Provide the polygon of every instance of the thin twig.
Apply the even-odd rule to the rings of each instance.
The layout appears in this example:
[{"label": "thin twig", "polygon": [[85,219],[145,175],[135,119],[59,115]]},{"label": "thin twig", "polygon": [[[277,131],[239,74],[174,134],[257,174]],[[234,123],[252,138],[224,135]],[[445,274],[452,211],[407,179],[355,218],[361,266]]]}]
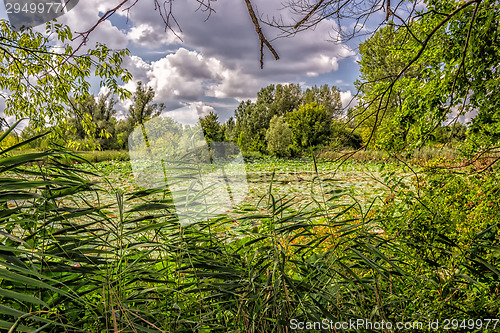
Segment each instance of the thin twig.
[{"label": "thin twig", "polygon": [[321,0],[316,3],[316,4],[308,14],[294,26],[294,29],[296,29],[306,22],[316,11],[319,7],[323,4],[324,0]]}]

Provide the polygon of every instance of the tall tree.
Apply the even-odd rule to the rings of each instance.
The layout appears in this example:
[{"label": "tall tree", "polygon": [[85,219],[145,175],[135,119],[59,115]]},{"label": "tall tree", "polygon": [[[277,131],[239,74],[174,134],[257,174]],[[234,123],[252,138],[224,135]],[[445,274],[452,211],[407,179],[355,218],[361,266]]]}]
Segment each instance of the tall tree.
[{"label": "tall tree", "polygon": [[235,117],[231,117],[223,124],[224,140],[234,142],[236,141],[235,135],[236,129],[236,122],[234,118]]},{"label": "tall tree", "polygon": [[358,116],[359,122],[372,120],[368,125],[370,129],[365,138],[365,143],[376,137],[377,129],[386,126],[386,146],[412,150],[430,140],[434,131],[451,119],[457,120],[459,116],[469,112],[478,114],[471,122],[468,140],[474,150],[497,144],[500,138],[499,124],[500,117],[497,113],[500,108],[500,101],[494,92],[498,90],[500,83],[498,65],[500,61],[499,22],[500,4],[496,1],[472,1],[460,2],[442,0],[428,2],[418,20],[409,21],[407,25],[384,28],[366,43],[364,67],[370,76],[362,77],[360,81],[361,101]]},{"label": "tall tree", "polygon": [[211,111],[208,115],[200,119],[200,124],[205,136],[207,143],[214,142],[219,142],[224,141],[224,134],[222,126],[219,122],[218,116],[215,112]]},{"label": "tall tree", "polygon": [[284,85],[278,84],[275,89],[273,106],[271,106],[274,110],[273,115],[285,116],[287,113],[291,112],[295,109],[301,104],[302,100],[302,92],[300,86],[297,84],[286,84]]},{"label": "tall tree", "polygon": [[321,106],[329,117],[328,124],[335,113],[339,115],[341,108],[340,93],[336,87],[329,88],[327,84],[326,86],[308,88],[304,93],[298,84],[276,85],[270,85],[261,89],[257,95],[257,99],[255,103],[248,101],[241,103],[235,112],[236,122],[234,133],[235,141],[245,150],[259,151],[265,153],[268,146],[266,138],[267,132],[270,126],[271,119],[275,116],[285,117],[294,112],[302,105],[314,103]]},{"label": "tall tree", "polygon": [[[389,86],[406,64],[406,56],[402,51],[406,46],[407,38],[399,32],[394,24],[389,24],[388,26],[380,29],[372,36],[358,46],[361,57],[359,62],[360,68],[360,77],[355,83],[359,94],[357,107],[353,108],[351,115],[354,119],[355,124],[360,127],[366,144],[369,140],[372,145],[382,148],[391,149],[405,143],[409,126],[414,120],[409,114],[397,120],[393,119],[403,102],[403,89],[393,89],[390,97],[382,104],[377,100],[379,95]],[[383,105],[384,111],[381,113],[377,112]],[[408,77],[409,73],[404,74]]]},{"label": "tall tree", "polygon": [[141,81],[138,81],[136,89],[131,98],[132,104],[129,108],[129,115],[134,125],[142,125],[147,120],[157,116],[164,110],[164,104],[153,103],[155,93],[152,87],[145,87]]},{"label": "tall tree", "polygon": [[142,82],[140,80],[137,84],[136,90],[131,98],[132,104],[129,108],[129,121],[132,125],[129,129],[139,126],[141,129],[148,151],[151,152],[147,132],[144,124],[147,120],[160,115],[164,108],[164,104],[162,103],[158,104],[153,102],[155,93],[152,87],[144,87]]},{"label": "tall tree", "polygon": [[[93,146],[92,143],[96,143],[98,148],[105,149],[113,149],[117,148],[116,139],[116,125],[117,121],[115,117],[116,111],[114,108],[116,101],[110,93],[99,95],[97,99],[92,95],[87,95],[84,100],[74,101],[71,112],[72,117],[69,121],[69,127],[66,131],[72,131],[75,138],[85,141],[88,146]],[[90,121],[94,124],[92,132],[86,131],[83,125],[84,121]]]},{"label": "tall tree", "polygon": [[302,104],[316,103],[323,106],[327,112],[331,116],[339,116],[342,112],[342,104],[340,96],[340,92],[338,88],[333,86],[330,88],[326,84],[319,87],[315,86],[306,89],[303,95],[302,100]]},{"label": "tall tree", "polygon": [[290,152],[289,147],[291,143],[292,135],[291,130],[289,126],[285,121],[284,117],[276,115],[271,119],[269,128],[266,133],[267,149],[270,153],[279,157],[283,157],[288,156]]}]

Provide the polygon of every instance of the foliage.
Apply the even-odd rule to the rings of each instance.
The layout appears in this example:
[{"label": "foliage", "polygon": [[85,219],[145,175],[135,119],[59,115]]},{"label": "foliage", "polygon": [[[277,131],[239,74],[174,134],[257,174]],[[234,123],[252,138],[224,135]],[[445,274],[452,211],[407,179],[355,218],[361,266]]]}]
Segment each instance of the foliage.
[{"label": "foliage", "polygon": [[207,144],[210,144],[210,142],[219,142],[224,141],[225,136],[222,125],[220,124],[218,119],[218,115],[212,111],[208,115],[200,119],[200,124],[203,130]]},{"label": "foliage", "polygon": [[[112,94],[117,94],[121,99],[129,95],[118,83],[127,82],[131,77],[129,72],[122,67],[122,57],[128,54],[128,50],[114,51],[102,44],[98,44],[86,54],[75,54],[76,50],[66,42],[72,39],[72,34],[68,27],[52,23],[47,24],[48,37],[29,29],[20,31],[13,30],[6,21],[1,21],[0,26],[0,37],[3,41],[1,46],[0,61],[2,65],[2,75],[0,75],[0,87],[4,92],[6,106],[4,111],[4,115],[15,115],[18,119],[26,117],[33,121],[37,126],[47,123],[56,123],[65,119],[68,113],[64,106],[70,105],[72,98],[80,100],[89,94],[90,85],[86,78],[92,75],[102,79],[101,86],[106,86]],[[53,48],[55,42],[62,44],[62,48]],[[86,122],[87,128],[92,128],[91,123]]]},{"label": "foliage", "polygon": [[[0,326],[5,330],[29,332],[36,328],[45,331],[73,331],[77,330],[92,331],[99,330],[99,326],[113,326],[113,317],[116,325],[117,312],[133,320],[132,312],[122,313],[117,297],[123,297],[127,279],[122,273],[125,268],[117,258],[125,259],[118,237],[119,225],[108,216],[107,207],[94,206],[89,200],[89,196],[99,190],[98,184],[85,179],[86,175],[74,169],[67,161],[76,157],[57,151],[51,151],[11,156],[6,155],[14,146],[0,152],[0,172],[2,176],[0,225],[2,233],[1,241],[2,246],[0,272],[2,279],[0,283],[0,295],[2,306],[0,312]],[[103,292],[107,296],[100,298]]]},{"label": "foliage", "polygon": [[342,113],[342,104],[339,89],[334,86],[330,88],[326,84],[319,87],[315,86],[308,88],[303,92],[301,101],[303,105],[315,102],[324,107],[330,116],[340,116]]},{"label": "foliage", "polygon": [[[298,111],[304,101],[318,100],[328,116],[324,118],[324,126],[328,127],[333,117],[341,111],[340,96],[338,88],[325,86],[309,88],[302,92],[299,85],[271,85],[259,91],[256,103],[248,101],[241,103],[235,113],[235,118],[231,118],[223,124],[220,124],[217,114],[211,113],[200,120],[207,143],[214,142],[229,141],[237,143],[245,153],[253,151],[265,154],[289,155],[288,144],[282,149],[275,145],[276,141],[270,144],[268,135],[272,118],[276,116],[284,117]],[[29,142],[29,148],[46,148],[52,143],[77,150],[108,149],[128,149],[128,137],[138,125],[145,131],[144,125],[151,119],[159,115],[165,106],[153,103],[154,93],[151,87],[144,87],[142,82],[138,82],[136,90],[131,98],[132,104],[129,109],[129,113],[125,119],[116,119],[115,100],[110,94],[100,95],[96,98],[89,94],[77,100],[71,99],[70,117],[51,127],[51,134],[38,141]],[[333,131],[336,140],[357,147],[356,135],[340,129],[340,124]],[[23,131],[22,136],[27,139],[41,132],[43,128],[31,121]],[[301,154],[317,145],[320,140],[330,139],[320,132],[320,136],[313,145],[295,145],[294,153]],[[296,137],[302,136],[307,137],[314,133],[296,133]],[[296,130],[304,131],[308,124],[304,124]],[[92,128],[88,127],[85,123],[92,123]],[[288,141],[286,134],[283,143]]]},{"label": "foliage", "polygon": [[131,98],[132,104],[129,108],[129,118],[131,119],[134,126],[144,124],[144,122],[150,119],[159,115],[164,108],[164,104],[159,104],[153,103],[155,93],[152,87],[143,87],[143,84],[140,80],[137,84],[136,91],[133,93]]},{"label": "foliage", "polygon": [[0,136],[2,136],[6,135],[0,144],[0,149],[5,149],[9,147],[13,146],[19,143],[19,136],[15,133],[11,132],[9,133],[8,134],[6,130],[5,132],[0,132]]},{"label": "foliage", "polygon": [[332,135],[331,133],[332,140],[330,144],[331,148],[350,148],[357,149],[362,147],[363,141],[362,137],[358,132],[351,128],[347,127],[345,123],[341,121],[333,121],[331,126],[332,130]]},{"label": "foliage", "polygon": [[128,151],[108,150],[101,151],[95,151],[83,152],[79,152],[78,155],[90,162],[97,163],[103,161],[128,161],[130,158]]},{"label": "foliage", "polygon": [[271,119],[269,128],[266,133],[266,140],[268,144],[267,149],[270,153],[279,157],[284,157],[289,155],[289,147],[291,143],[291,139],[292,135],[291,129],[285,121],[283,116],[278,116],[276,115]]},{"label": "foliage", "polygon": [[266,148],[265,139],[265,134],[269,125],[269,122],[272,116],[268,110],[268,105],[262,101],[262,93],[260,103],[251,103],[250,101],[242,102],[240,104],[235,112],[236,122],[234,133],[233,135],[236,139],[236,143],[245,151],[256,151],[264,153]]},{"label": "foliage", "polygon": [[[262,231],[270,236],[262,238],[256,230],[250,238],[234,241],[233,236],[212,232],[220,229],[230,221],[213,220],[209,229],[203,225],[180,229],[173,210],[173,203],[166,192],[159,197],[153,194],[159,191],[141,191],[131,195],[128,199],[142,199],[130,208],[125,208],[123,194],[116,192],[116,205],[96,206],[89,201],[93,191],[102,191],[95,182],[87,181],[84,172],[75,169],[64,160],[68,155],[53,151],[12,157],[3,157],[0,161],[2,180],[1,198],[3,203],[0,218],[2,233],[1,293],[0,324],[4,329],[27,331],[37,328],[47,331],[99,331],[105,329],[121,330],[170,329],[179,330],[236,328],[249,329],[256,326],[261,330],[272,324],[267,318],[282,315],[288,317],[295,308],[291,304],[308,304],[303,310],[321,311],[308,296],[304,298],[293,289],[305,289],[307,295],[314,290],[288,277],[291,261],[267,269],[270,263],[282,257],[282,251],[275,241],[284,237],[296,222],[277,213],[259,217],[266,223]],[[280,290],[288,290],[294,301],[284,298]],[[39,163],[40,167],[33,168],[23,167],[24,163]],[[279,205],[273,204],[272,211],[283,211]],[[255,250],[268,248],[257,256]],[[273,285],[285,289],[269,289]],[[284,328],[286,323],[282,322],[278,326]],[[308,315],[298,312],[301,317]],[[303,272],[305,279],[309,273]]]},{"label": "foliage", "polygon": [[421,179],[416,178],[417,192],[404,185],[394,186],[394,194],[379,214],[381,224],[388,238],[404,246],[406,250],[405,256],[408,268],[422,275],[421,290],[411,289],[411,294],[407,294],[421,310],[425,303],[433,317],[442,317],[453,316],[457,310],[469,317],[485,317],[497,316],[500,312],[499,301],[500,256],[499,230],[500,202],[497,194],[499,190],[498,171],[493,173],[467,176],[443,173],[439,173],[430,172]]},{"label": "foliage", "polygon": [[[359,45],[359,50],[361,57],[360,64],[360,79],[354,82],[360,94],[359,103],[351,115],[356,125],[360,127],[364,143],[371,141],[372,145],[378,148],[393,150],[401,149],[401,145],[407,143],[408,127],[414,121],[411,115],[404,117],[396,118],[397,110],[401,108],[404,97],[402,89],[395,89],[388,98],[381,100],[380,96],[404,67],[408,58],[402,50],[406,45],[403,33],[398,32],[394,24],[390,24],[380,29],[368,39]],[[405,73],[405,77],[411,75]]]},{"label": "foliage", "polygon": [[433,138],[431,133],[449,119],[453,119],[468,112],[477,114],[470,124],[468,142],[476,151],[498,142],[495,132],[498,106],[498,99],[493,96],[498,87],[498,72],[495,67],[498,62],[498,1],[471,1],[464,3],[458,3],[451,1],[430,1],[419,17],[405,26],[387,25],[359,47],[362,54],[361,66],[362,79],[358,84],[362,92],[360,107],[356,115],[359,124],[365,123],[364,139],[365,143],[372,139],[379,147],[398,151],[420,147]]},{"label": "foliage", "polygon": [[459,122],[456,122],[449,126],[441,126],[437,128],[432,134],[433,141],[437,143],[444,144],[448,143],[455,144],[462,142],[464,142],[466,138],[467,127]]},{"label": "foliage", "polygon": [[[102,149],[106,150],[118,148],[116,144],[116,111],[114,108],[116,101],[109,93],[99,95],[97,99],[92,95],[88,95],[80,101],[73,101],[70,118],[58,125],[55,129],[56,134],[59,134],[61,138],[68,142],[65,146],[78,149]],[[85,130],[83,125],[86,121],[92,122],[94,126],[92,131]]]},{"label": "foliage", "polygon": [[285,117],[292,131],[292,144],[297,151],[301,151],[305,149],[317,146],[327,142],[331,134],[331,125],[332,119],[324,107],[313,102],[305,105],[300,105],[298,109],[290,113]]},{"label": "foliage", "polygon": [[[282,116],[286,118],[303,104],[316,103],[324,108],[330,119],[341,112],[340,91],[335,87],[330,88],[326,85],[319,87],[315,86],[302,91],[299,85],[290,84],[288,85],[270,85],[260,90],[257,95],[257,99],[255,103],[249,101],[241,102],[235,113],[235,122],[234,129],[231,128],[231,138],[245,151],[257,151],[262,153],[266,152],[268,145],[266,138],[267,132],[270,126],[271,119],[275,116]],[[296,147],[297,153],[302,153],[303,146],[297,145]]]},{"label": "foliage", "polygon": [[[100,95],[96,97],[89,95],[84,96],[78,100],[70,99],[69,117],[52,126],[45,129],[51,129],[50,134],[37,141],[30,141],[28,147],[45,149],[51,145],[55,144],[76,150],[115,149],[124,149],[128,147],[128,138],[135,126],[141,126],[150,119],[159,115],[164,108],[163,104],[152,103],[154,96],[154,92],[151,87],[145,89],[142,83],[138,82],[136,90],[131,98],[132,104],[129,109],[129,113],[125,119],[117,120],[115,107],[116,101],[110,93]],[[32,121],[23,130],[21,135],[24,139],[28,139],[39,134],[44,128]],[[91,127],[86,126],[88,122],[92,123]]]}]

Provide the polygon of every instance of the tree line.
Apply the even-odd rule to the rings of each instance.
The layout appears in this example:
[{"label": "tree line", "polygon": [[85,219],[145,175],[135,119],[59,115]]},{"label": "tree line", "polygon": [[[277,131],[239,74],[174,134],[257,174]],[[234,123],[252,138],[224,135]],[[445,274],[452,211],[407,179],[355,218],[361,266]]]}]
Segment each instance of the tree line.
[{"label": "tree line", "polygon": [[[342,148],[358,149],[366,143],[366,126],[356,127],[360,117],[345,117],[338,87],[323,85],[303,89],[297,84],[272,84],[259,90],[255,102],[248,100],[241,102],[235,111],[234,115],[224,122],[220,121],[217,113],[211,112],[199,121],[208,143],[224,141],[234,142],[245,152],[282,157],[297,156],[310,153],[319,148],[335,149]],[[68,111],[69,117],[64,121],[49,128],[52,134],[43,139],[29,143],[31,149],[47,148],[53,143],[79,150],[122,150],[128,148],[128,138],[133,129],[160,115],[165,108],[163,104],[153,103],[155,91],[139,81],[135,91],[130,98],[131,104],[125,119],[117,119],[116,100],[110,93],[97,96],[89,95],[79,101],[73,100]],[[453,141],[464,141],[467,128],[458,122],[450,126],[440,126],[433,134],[432,142],[443,144]],[[31,122],[20,134],[20,139],[26,140],[48,128],[39,128],[35,122]],[[378,144],[387,138],[373,140]],[[353,114],[356,109],[350,109],[347,114]]]},{"label": "tree line", "polygon": [[[462,3],[451,1],[430,1],[423,12],[413,11],[404,24],[397,24],[388,20],[394,11],[387,2],[387,23],[359,46],[361,75],[356,83],[358,106],[347,110],[347,119],[342,122],[331,112],[339,109],[339,95],[331,92],[334,88],[310,88],[309,94],[296,85],[280,85],[263,88],[258,94],[256,102],[242,102],[231,120],[206,131],[208,139],[224,139],[238,143],[244,150],[279,155],[301,154],[322,145],[365,147],[386,150],[412,150],[427,144],[467,141],[471,152],[496,148],[500,140],[498,84],[499,43],[498,14],[498,2],[473,0]],[[102,78],[107,87],[122,98],[130,97],[118,83],[128,81],[132,76],[122,67],[121,56],[127,54],[126,50],[116,53],[103,46],[85,56],[70,60],[74,50],[68,48],[57,57],[47,47],[48,43],[40,34],[29,32],[17,34],[4,24],[0,28],[0,33],[10,44],[2,46],[9,51],[2,54],[2,60],[9,75],[0,76],[1,87],[16,92],[7,98],[4,114],[28,117],[34,121],[24,132],[25,136],[31,136],[41,121],[53,122],[51,138],[57,142],[78,149],[97,147],[104,149],[125,149],[131,128],[142,123],[131,115],[126,119],[119,121],[113,113],[113,99],[109,96],[96,99],[87,95],[90,84],[84,80],[91,73],[90,68],[97,65],[95,74]],[[314,25],[326,17],[307,14],[294,29],[308,29],[307,21]],[[53,26],[62,42],[72,37],[69,29]],[[27,46],[41,54],[35,63],[23,55]],[[476,114],[466,128],[457,119],[469,112]],[[311,14],[320,8],[332,7],[333,1],[326,1],[310,8]],[[35,88],[26,79],[34,75],[40,79]],[[43,72],[48,68],[56,69],[55,75]],[[313,90],[318,92],[329,91],[327,95],[315,94]],[[67,113],[63,105],[73,105]],[[54,65],[56,60],[65,66]],[[149,88],[143,88],[145,94],[149,93]],[[325,112],[333,117],[324,118]],[[206,124],[214,121],[209,117]],[[356,4],[348,0],[347,5]]]},{"label": "tree line", "polygon": [[326,145],[342,136],[342,143],[356,147],[360,145],[360,137],[345,127],[345,123],[341,122],[342,108],[339,89],[327,85],[310,87],[304,90],[297,84],[277,85],[272,84],[259,90],[255,103],[249,100],[240,102],[233,116],[221,125],[216,114],[212,113],[200,121],[208,141],[218,141],[222,139],[238,144],[243,151],[280,156],[298,155],[311,151],[318,147]]}]

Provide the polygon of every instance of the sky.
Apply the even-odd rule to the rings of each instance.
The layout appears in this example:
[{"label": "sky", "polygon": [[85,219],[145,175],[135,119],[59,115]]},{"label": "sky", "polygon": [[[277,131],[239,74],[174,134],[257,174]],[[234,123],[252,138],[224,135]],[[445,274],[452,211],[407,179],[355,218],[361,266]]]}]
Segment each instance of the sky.
[{"label": "sky", "polygon": [[[125,67],[133,74],[134,80],[124,85],[133,92],[137,81],[142,81],[156,91],[155,101],[165,103],[167,111],[174,110],[182,114],[183,110],[196,110],[199,115],[203,116],[214,110],[223,121],[229,118],[242,100],[255,99],[258,91],[269,84],[280,84],[295,83],[304,88],[326,84],[339,87],[344,106],[348,104],[355,91],[353,84],[359,74],[355,42],[350,45],[332,42],[335,37],[335,22],[327,20],[322,21],[314,30],[310,29],[290,38],[276,38],[279,32],[264,25],[264,32],[280,56],[280,60],[275,61],[267,49],[264,56],[264,68],[260,69],[259,54],[259,41],[243,0],[219,0],[211,4],[215,12],[209,14],[199,9],[197,0],[173,1],[173,11],[181,30],[177,29],[177,35],[165,30],[164,22],[155,8],[153,1],[139,0],[129,12],[119,11],[108,20],[100,24],[91,35],[86,47],[90,47],[99,41],[114,49],[129,48],[131,55],[124,61]],[[59,22],[66,24],[75,32],[86,31],[109,9],[117,4],[118,0],[82,0],[70,11],[59,18]],[[258,15],[281,15],[285,21],[293,18],[290,13],[282,10],[282,0],[254,0],[254,8]],[[128,108],[128,101],[123,101],[119,106],[119,113],[122,117]],[[0,5],[0,18],[7,18],[4,7]],[[98,82],[92,82],[94,87],[99,87]]]}]

